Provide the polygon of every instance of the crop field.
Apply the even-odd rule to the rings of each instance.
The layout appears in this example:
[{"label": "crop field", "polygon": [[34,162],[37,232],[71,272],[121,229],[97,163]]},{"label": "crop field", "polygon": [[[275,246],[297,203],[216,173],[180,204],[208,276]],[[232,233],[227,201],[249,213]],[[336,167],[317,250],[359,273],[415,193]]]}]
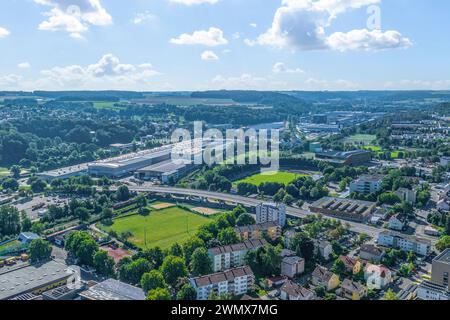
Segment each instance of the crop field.
[{"label": "crop field", "polygon": [[286,185],[300,177],[305,176],[309,176],[305,174],[297,174],[289,172],[284,172],[280,171],[269,175],[265,174],[257,174],[246,178],[235,182],[234,184],[236,185],[242,182],[250,183],[255,185],[258,186],[262,183],[267,182],[274,182],[281,183]]},{"label": "crop field", "polygon": [[176,207],[155,211],[151,211],[148,216],[135,215],[114,219],[112,226],[106,226],[100,225],[98,226],[107,232],[114,231],[119,235],[124,232],[132,232],[132,237],[128,240],[138,247],[145,249],[146,248],[159,247],[163,249],[169,248],[173,243],[182,243],[195,233],[201,226],[212,221],[210,218],[197,215],[186,210]]}]

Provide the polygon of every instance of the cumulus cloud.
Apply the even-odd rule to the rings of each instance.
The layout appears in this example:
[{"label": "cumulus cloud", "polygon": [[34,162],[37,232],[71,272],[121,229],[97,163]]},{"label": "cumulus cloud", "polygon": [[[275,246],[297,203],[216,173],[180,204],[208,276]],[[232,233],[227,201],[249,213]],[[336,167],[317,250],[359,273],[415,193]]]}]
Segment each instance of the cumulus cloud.
[{"label": "cumulus cloud", "polygon": [[18,68],[23,69],[27,69],[31,68],[31,64],[28,62],[21,62],[23,63],[19,63],[17,66]]},{"label": "cumulus cloud", "polygon": [[101,0],[34,0],[36,3],[50,7],[50,10],[44,14],[49,18],[39,24],[38,29],[46,31],[65,31],[69,33],[71,37],[79,39],[79,38],[83,38],[82,34],[88,31],[91,25],[98,26],[106,26],[112,24],[112,18],[110,15],[102,5]]},{"label": "cumulus cloud", "polygon": [[287,84],[283,82],[272,79],[268,77],[255,76],[247,73],[245,73],[239,76],[233,76],[227,77],[220,75],[218,75],[211,80],[211,81],[206,88],[234,90],[232,89],[251,90],[283,90],[287,88]]},{"label": "cumulus cloud", "polygon": [[97,62],[87,66],[73,65],[61,67],[55,67],[41,71],[42,78],[36,80],[36,86],[40,87],[63,88],[81,88],[104,89],[111,88],[115,89],[134,88],[144,88],[148,85],[153,84],[153,77],[160,74],[155,70],[151,64],[147,63],[137,65],[121,63],[118,57],[112,54],[106,54]]},{"label": "cumulus cloud", "polygon": [[228,40],[224,38],[222,29],[211,27],[210,26],[209,30],[204,30],[196,31],[192,34],[188,34],[186,33],[182,34],[176,38],[171,39],[170,42],[171,43],[179,45],[202,45],[211,47],[228,44]]},{"label": "cumulus cloud", "polygon": [[6,37],[10,35],[10,31],[2,27],[0,27],[0,38],[2,38]]},{"label": "cumulus cloud", "polygon": [[14,74],[10,74],[8,75],[0,76],[0,88],[5,89],[10,89],[17,90],[17,87],[22,78],[21,76]]},{"label": "cumulus cloud", "polygon": [[286,67],[285,63],[281,62],[276,62],[272,68],[273,73],[280,74],[284,73],[293,74],[301,74],[305,72],[302,69],[298,68],[292,68],[294,69],[288,68]]},{"label": "cumulus cloud", "polygon": [[201,59],[206,61],[211,60],[219,60],[219,57],[212,51],[204,51],[201,55]]},{"label": "cumulus cloud", "polygon": [[357,9],[366,6],[379,3],[382,0],[282,0],[282,6],[276,10],[271,27],[265,33],[261,34],[255,39],[246,39],[245,43],[251,46],[260,45],[264,45],[282,48],[288,47],[300,50],[321,50],[328,49],[344,51],[347,50],[377,50],[410,47],[412,44],[410,40],[402,36],[399,31],[391,30],[387,31],[362,29],[360,30],[352,30],[346,33],[338,31],[328,36],[326,31],[332,24],[338,15],[353,9]]},{"label": "cumulus cloud", "polygon": [[304,83],[304,90],[328,90],[335,91],[344,90],[342,91],[351,90],[357,90],[362,89],[360,85],[351,81],[343,79],[333,80],[328,80],[313,78],[308,78]]},{"label": "cumulus cloud", "polygon": [[194,5],[205,4],[215,4],[220,1],[218,0],[169,0],[169,2],[179,4],[190,6]]}]

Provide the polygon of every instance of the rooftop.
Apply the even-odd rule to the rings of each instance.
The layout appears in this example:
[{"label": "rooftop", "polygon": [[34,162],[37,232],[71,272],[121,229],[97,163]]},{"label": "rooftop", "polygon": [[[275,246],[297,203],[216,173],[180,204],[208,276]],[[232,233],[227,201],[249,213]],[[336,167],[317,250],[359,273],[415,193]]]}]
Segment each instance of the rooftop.
[{"label": "rooftop", "polygon": [[362,214],[366,212],[369,208],[374,207],[377,203],[372,202],[350,199],[339,198],[331,197],[324,197],[314,202],[311,207],[335,211],[343,212],[351,214]]},{"label": "rooftop", "polygon": [[416,236],[410,235],[405,234],[390,230],[383,230],[379,235],[395,237],[402,238],[410,241],[417,242],[431,246],[431,241],[426,239],[420,238]]},{"label": "rooftop", "polygon": [[236,244],[217,247],[216,247],[209,249],[209,252],[213,253],[215,255],[231,252],[246,250],[250,250],[258,248],[266,245],[268,243],[264,240],[249,240],[244,242]]},{"label": "rooftop", "polygon": [[450,248],[449,248],[445,250],[437,256],[435,257],[433,261],[436,261],[447,264],[450,264]]},{"label": "rooftop", "polygon": [[60,281],[72,275],[75,271],[63,264],[54,261],[50,261],[40,265],[28,265],[0,274],[0,300],[5,300],[21,294],[26,293],[35,289],[46,285],[47,284]]},{"label": "rooftop", "polygon": [[202,287],[216,284],[227,281],[228,282],[232,282],[237,277],[242,277],[247,275],[253,275],[253,272],[249,266],[240,267],[221,272],[200,277],[194,278],[192,279],[197,287]]},{"label": "rooftop", "polygon": [[182,163],[176,163],[172,160],[168,160],[163,162],[162,162],[148,166],[138,170],[138,172],[150,172],[168,173],[176,171],[184,168],[186,165]]},{"label": "rooftop", "polygon": [[144,291],[141,289],[119,281],[113,279],[109,279],[104,281],[93,286],[87,290],[82,292],[80,296],[90,300],[145,300],[146,298]]}]

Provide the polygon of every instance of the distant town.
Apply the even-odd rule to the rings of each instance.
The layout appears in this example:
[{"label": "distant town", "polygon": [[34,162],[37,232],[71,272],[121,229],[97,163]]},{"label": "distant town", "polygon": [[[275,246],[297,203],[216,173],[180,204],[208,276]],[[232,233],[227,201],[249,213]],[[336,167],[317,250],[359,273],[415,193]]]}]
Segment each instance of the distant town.
[{"label": "distant town", "polygon": [[[84,91],[36,92],[0,92],[0,300],[249,300],[258,301],[303,300],[450,300],[450,94],[446,91],[313,92],[291,91],[217,91],[164,93],[120,91]],[[200,121],[203,128],[224,132],[228,129],[279,132],[279,171],[263,174],[266,165],[248,162],[254,154],[249,140],[244,140],[245,154],[237,155],[234,163],[224,161],[215,165],[173,162],[171,150],[181,142],[171,141],[172,133],[179,127],[193,133],[193,121]],[[206,152],[213,142],[202,141],[190,156]]]}]

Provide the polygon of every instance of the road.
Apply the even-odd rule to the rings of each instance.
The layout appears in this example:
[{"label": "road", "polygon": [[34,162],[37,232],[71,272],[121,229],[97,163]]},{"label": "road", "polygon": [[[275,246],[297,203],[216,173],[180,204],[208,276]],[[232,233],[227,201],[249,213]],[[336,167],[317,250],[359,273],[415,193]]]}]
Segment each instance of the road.
[{"label": "road", "polygon": [[[254,207],[261,203],[263,201],[259,199],[250,198],[232,194],[220,193],[201,190],[188,189],[168,187],[158,186],[129,186],[129,191],[144,192],[150,192],[183,196],[188,196],[208,198]],[[337,219],[350,226],[350,230],[359,233],[364,233],[376,239],[378,236],[384,229],[382,229],[360,223],[354,222],[341,219]],[[313,214],[309,211],[292,207],[287,207],[287,216],[301,218]],[[112,191],[116,188],[110,188]],[[435,239],[429,239],[431,240],[436,241]]]}]

